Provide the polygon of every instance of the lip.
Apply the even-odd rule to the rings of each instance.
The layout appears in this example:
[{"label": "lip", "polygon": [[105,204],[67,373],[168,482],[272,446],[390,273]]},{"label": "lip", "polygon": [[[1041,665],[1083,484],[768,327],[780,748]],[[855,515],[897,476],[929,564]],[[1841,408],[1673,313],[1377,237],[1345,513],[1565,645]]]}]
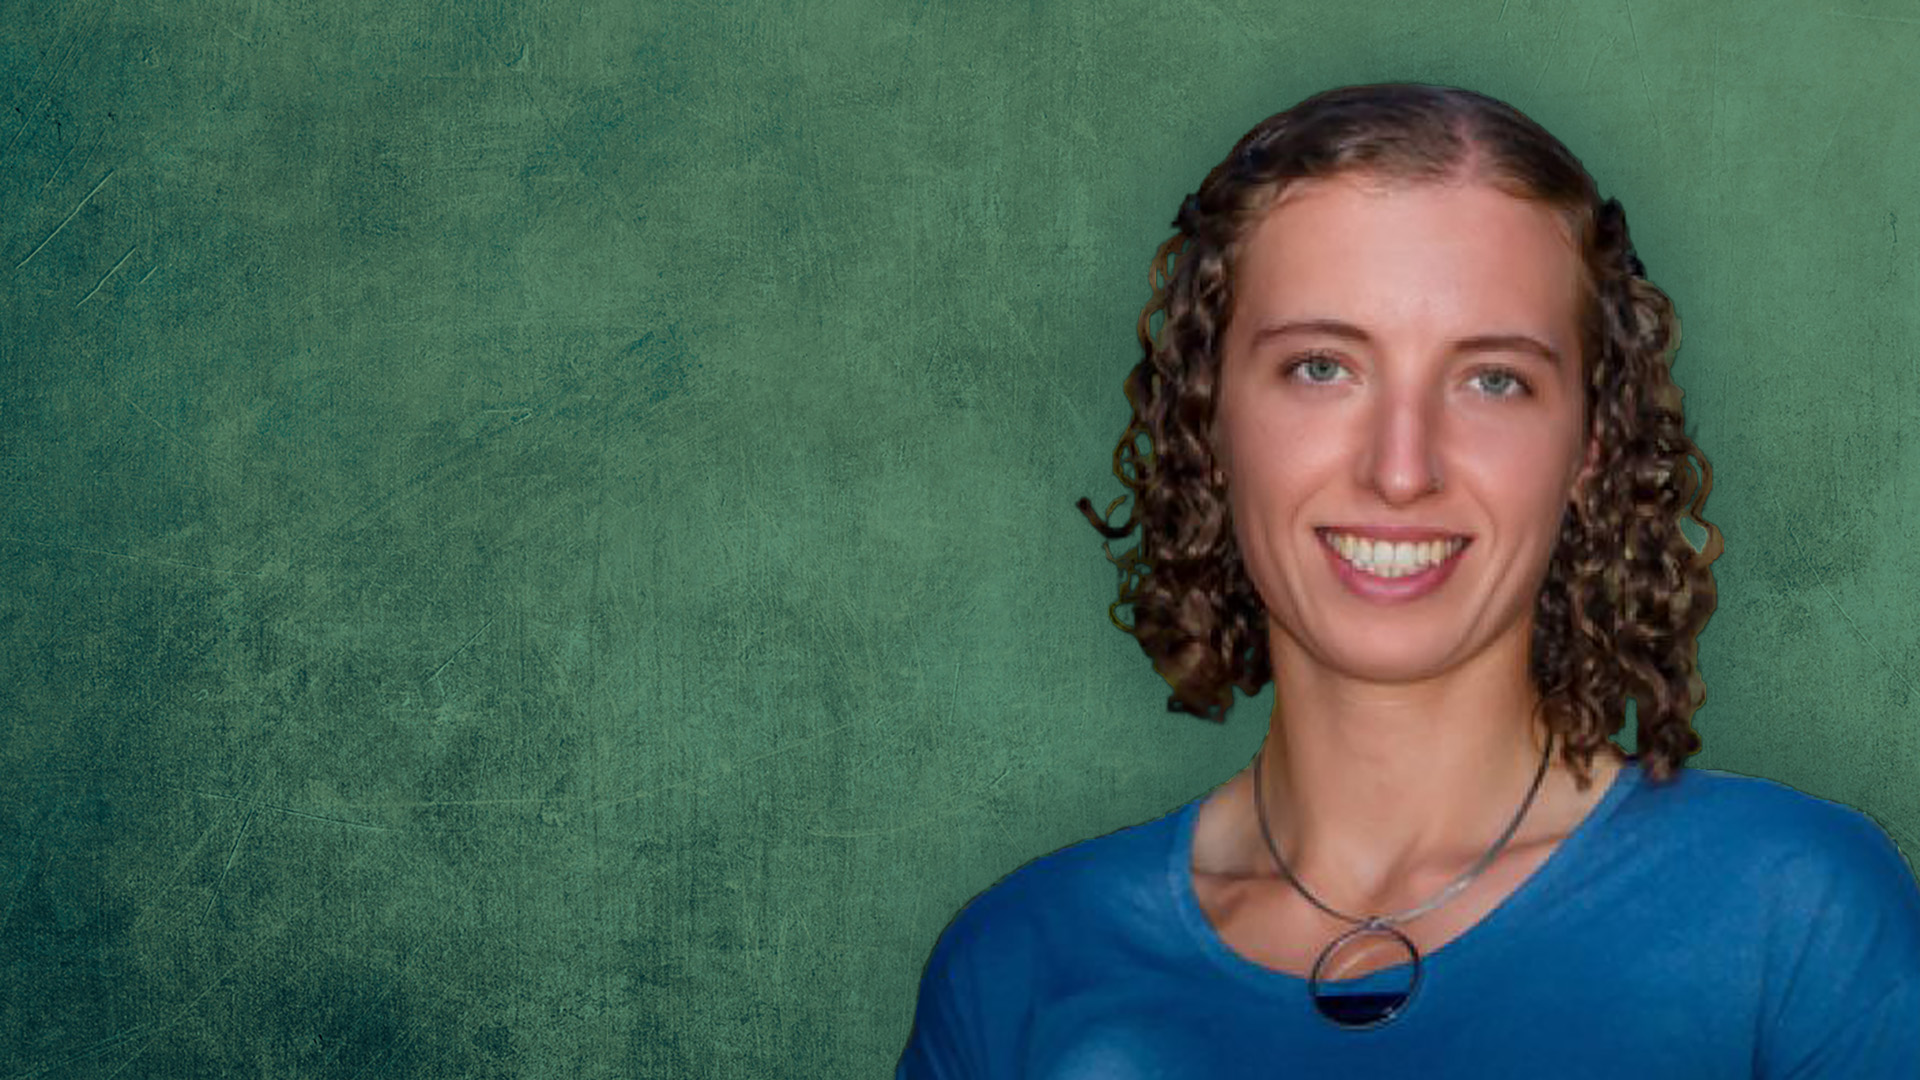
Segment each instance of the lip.
[{"label": "lip", "polygon": [[[1473,543],[1472,537],[1417,527],[1374,526],[1355,528],[1324,528],[1315,530],[1320,546],[1336,576],[1349,592],[1365,600],[1382,603],[1403,603],[1421,598],[1437,590],[1449,578]],[[1415,542],[1459,538],[1464,540],[1460,548],[1447,558],[1416,574],[1390,579],[1367,574],[1348,563],[1330,543],[1329,534],[1336,532],[1370,539]]]}]

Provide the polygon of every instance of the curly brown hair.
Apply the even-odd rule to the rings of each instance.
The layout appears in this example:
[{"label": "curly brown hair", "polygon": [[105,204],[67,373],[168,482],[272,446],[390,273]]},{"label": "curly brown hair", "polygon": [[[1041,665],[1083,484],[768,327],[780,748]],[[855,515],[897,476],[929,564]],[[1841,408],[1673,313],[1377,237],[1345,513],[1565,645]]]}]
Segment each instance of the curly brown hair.
[{"label": "curly brown hair", "polygon": [[[1238,551],[1213,440],[1222,346],[1234,302],[1234,270],[1248,236],[1285,189],[1299,181],[1357,174],[1403,183],[1474,179],[1557,210],[1579,243],[1584,265],[1582,325],[1587,425],[1601,444],[1595,472],[1566,513],[1534,614],[1529,670],[1564,758],[1585,787],[1593,754],[1624,726],[1627,699],[1634,699],[1640,763],[1655,781],[1670,778],[1701,745],[1690,719],[1704,698],[1695,642],[1717,602],[1710,564],[1722,550],[1721,534],[1700,515],[1711,486],[1711,467],[1685,431],[1679,391],[1669,374],[1680,331],[1669,297],[1647,280],[1617,200],[1602,200],[1586,169],[1557,139],[1512,107],[1469,90],[1413,84],[1384,84],[1327,90],[1256,125],[1183,203],[1172,237],[1156,250],[1149,275],[1153,293],[1137,323],[1143,357],[1124,382],[1134,412],[1114,454],[1114,472],[1134,499],[1125,524],[1107,523],[1123,496],[1098,516],[1085,498],[1079,508],[1109,541],[1140,531],[1137,547],[1110,559],[1120,568],[1120,591],[1109,617],[1138,642],[1173,689],[1168,709],[1223,721],[1236,687],[1250,697],[1272,679],[1267,615]],[[1706,532],[1698,551],[1681,530],[1682,513]]]}]

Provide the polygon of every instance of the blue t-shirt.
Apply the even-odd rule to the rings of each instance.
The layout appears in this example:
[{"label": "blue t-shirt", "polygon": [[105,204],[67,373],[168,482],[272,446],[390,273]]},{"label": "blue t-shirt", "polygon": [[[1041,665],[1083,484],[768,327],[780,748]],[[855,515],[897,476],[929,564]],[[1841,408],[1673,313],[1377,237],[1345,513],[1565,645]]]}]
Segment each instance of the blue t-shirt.
[{"label": "blue t-shirt", "polygon": [[[1028,864],[970,902],[943,933],[924,972],[912,1034],[898,1068],[898,1080],[965,1077],[1045,1080],[1262,1077],[1685,1078],[1920,1078],[1920,885],[1888,837],[1864,814],[1770,781],[1693,768],[1657,785],[1629,760],[1591,813],[1523,884],[1467,931],[1425,957],[1423,980],[1405,1012],[1385,1026],[1358,1031],[1332,1026],[1314,1010],[1303,979],[1251,963],[1221,941],[1197,902],[1189,866],[1199,799],[1157,820],[1072,846]],[[1405,965],[1340,984],[1341,990],[1404,987]]]}]

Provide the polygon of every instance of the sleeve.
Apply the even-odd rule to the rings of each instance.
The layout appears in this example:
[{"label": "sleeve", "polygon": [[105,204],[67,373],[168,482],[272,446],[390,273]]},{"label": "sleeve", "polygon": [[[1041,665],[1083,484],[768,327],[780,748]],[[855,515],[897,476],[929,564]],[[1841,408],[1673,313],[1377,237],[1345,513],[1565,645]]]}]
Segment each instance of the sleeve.
[{"label": "sleeve", "polygon": [[910,1036],[896,1069],[895,1080],[979,1080],[1013,1077],[1018,1071],[1019,1052],[1031,1014],[1037,977],[1034,922],[1004,885],[969,903],[943,932],[932,953],[921,979]]},{"label": "sleeve", "polygon": [[981,1025],[978,1010],[981,1000],[978,987],[958,953],[956,930],[963,929],[955,923],[939,939],[921,978],[910,1034],[896,1071],[896,1080],[958,1080],[987,1077],[986,1054],[981,1042]]},{"label": "sleeve", "polygon": [[1863,813],[1836,807],[1811,848],[1780,865],[1767,967],[1767,996],[1755,1075],[1771,1080],[1915,1080],[1920,1077],[1920,884],[1886,833]]},{"label": "sleeve", "polygon": [[1852,1018],[1841,1022],[1822,1043],[1810,1047],[1780,1075],[1795,1080],[1823,1080],[1843,1077],[1858,1080],[1911,1080],[1920,1076],[1920,981],[1910,977],[1887,992],[1855,1002]]}]

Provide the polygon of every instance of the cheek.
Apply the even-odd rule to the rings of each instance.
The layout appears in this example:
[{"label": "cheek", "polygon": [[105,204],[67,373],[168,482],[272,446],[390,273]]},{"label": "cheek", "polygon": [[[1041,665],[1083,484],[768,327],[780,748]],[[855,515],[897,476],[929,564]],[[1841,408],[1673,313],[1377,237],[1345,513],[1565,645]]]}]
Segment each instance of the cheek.
[{"label": "cheek", "polygon": [[1235,446],[1240,453],[1227,490],[1233,534],[1243,564],[1268,608],[1287,608],[1288,582],[1294,581],[1313,558],[1307,525],[1319,491],[1325,486],[1325,461],[1314,460],[1295,450],[1269,445],[1254,447],[1243,441]]},{"label": "cheek", "polygon": [[1581,462],[1557,439],[1536,438],[1516,440],[1503,444],[1483,443],[1466,461],[1475,473],[1475,487],[1487,499],[1496,514],[1508,517],[1507,527],[1522,536],[1540,533],[1549,547],[1558,535],[1560,520],[1572,494],[1572,481]]},{"label": "cheek", "polygon": [[1314,464],[1299,452],[1299,448],[1274,438],[1242,438],[1232,442],[1229,450],[1233,464],[1229,484],[1229,502],[1238,518],[1246,518],[1253,522],[1272,522],[1291,513],[1311,487]]}]

